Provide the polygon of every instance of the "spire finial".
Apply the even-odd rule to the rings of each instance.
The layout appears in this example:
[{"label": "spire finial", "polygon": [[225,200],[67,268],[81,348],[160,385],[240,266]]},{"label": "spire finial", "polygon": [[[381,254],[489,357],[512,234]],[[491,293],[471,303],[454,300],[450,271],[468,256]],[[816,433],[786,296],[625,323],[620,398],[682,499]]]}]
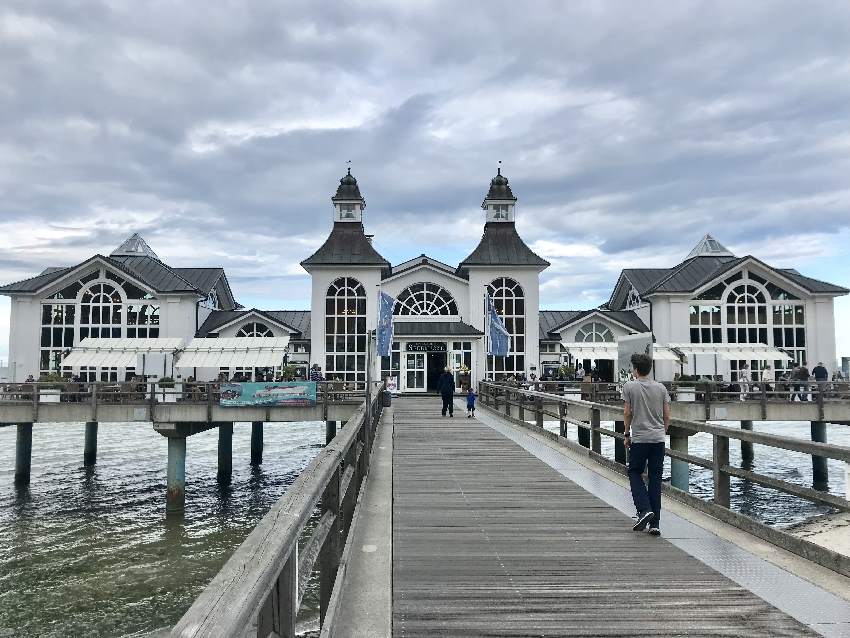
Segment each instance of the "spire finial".
[{"label": "spire finial", "polygon": [[502,162],[503,161],[499,160],[498,161],[497,175],[501,175],[501,166]]},{"label": "spire finial", "polygon": [[350,175],[351,173],[351,160],[347,160],[348,167],[347,168],[347,174]]}]

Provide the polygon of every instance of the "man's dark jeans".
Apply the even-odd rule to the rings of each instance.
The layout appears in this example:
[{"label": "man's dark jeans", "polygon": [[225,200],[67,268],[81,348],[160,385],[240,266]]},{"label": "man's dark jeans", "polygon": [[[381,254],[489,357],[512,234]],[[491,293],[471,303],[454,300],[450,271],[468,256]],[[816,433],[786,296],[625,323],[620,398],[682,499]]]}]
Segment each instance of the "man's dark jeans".
[{"label": "man's dark jeans", "polygon": [[[629,459],[628,472],[633,500],[639,514],[650,510],[655,513],[655,520],[652,526],[660,526],[661,504],[661,488],[665,443],[661,442],[658,443],[632,443],[629,448]],[[648,464],[649,490],[644,482],[642,475]]]},{"label": "man's dark jeans", "polygon": [[450,416],[453,416],[453,393],[449,393],[443,392],[441,394],[443,402],[442,411],[442,416],[445,416],[448,409]]}]

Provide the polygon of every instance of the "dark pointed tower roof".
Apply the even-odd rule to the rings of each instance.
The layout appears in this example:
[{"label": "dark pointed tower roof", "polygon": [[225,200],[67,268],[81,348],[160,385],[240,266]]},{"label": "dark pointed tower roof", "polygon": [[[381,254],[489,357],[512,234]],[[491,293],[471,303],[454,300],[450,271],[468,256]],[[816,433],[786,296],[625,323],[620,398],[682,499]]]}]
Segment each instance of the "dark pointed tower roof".
[{"label": "dark pointed tower roof", "polygon": [[501,167],[498,167],[496,176],[491,179],[489,190],[485,199],[494,200],[511,200],[516,201],[517,198],[514,196],[509,185],[509,180],[501,174]]},{"label": "dark pointed tower roof", "polygon": [[[532,251],[525,243],[517,232],[514,221],[500,221],[486,222],[481,240],[475,250],[459,264],[458,270],[461,271],[470,266],[533,266],[543,270],[551,264]],[[506,177],[502,175],[500,166],[496,175],[491,181],[488,193],[482,206],[486,208],[486,203],[490,200],[509,200],[516,201]]]},{"label": "dark pointed tower roof", "polygon": [[342,201],[361,200],[365,205],[365,201],[361,194],[355,177],[351,173],[350,167],[346,174],[340,179],[340,183],[338,187],[335,196],[331,198],[333,202]]},{"label": "dark pointed tower roof", "polygon": [[[365,229],[362,222],[336,221],[328,237],[321,247],[312,255],[300,263],[308,272],[310,267],[324,265],[338,265],[379,266],[387,270],[391,269],[391,264],[377,252],[365,234]],[[340,180],[340,184],[332,201],[361,201],[365,206],[365,201],[361,194],[355,178],[349,170]]]}]

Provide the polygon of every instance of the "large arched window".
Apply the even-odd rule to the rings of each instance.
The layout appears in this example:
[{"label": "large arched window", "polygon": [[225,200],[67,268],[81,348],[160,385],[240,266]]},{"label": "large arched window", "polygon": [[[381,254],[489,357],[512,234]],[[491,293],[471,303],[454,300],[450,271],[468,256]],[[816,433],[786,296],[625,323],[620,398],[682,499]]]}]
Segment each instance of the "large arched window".
[{"label": "large arched window", "polygon": [[81,298],[80,317],[80,340],[87,337],[100,338],[121,338],[123,319],[123,300],[118,288],[108,283],[95,283],[84,291]]},{"label": "large arched window", "polygon": [[394,311],[394,315],[458,315],[457,305],[451,294],[444,287],[428,282],[414,284],[403,290],[397,297]]},{"label": "large arched window", "polygon": [[366,379],[366,349],[367,345],[366,314],[366,293],[362,283],[351,277],[341,277],[334,281],[328,289],[326,297],[325,325],[326,355],[325,377],[329,380],[364,383]]},{"label": "large arched window", "polygon": [[508,374],[525,374],[525,339],[526,329],[524,292],[520,284],[511,278],[501,277],[494,280],[488,287],[488,293],[494,304],[496,311],[503,319],[505,326],[511,337],[511,344],[509,355],[505,357],[488,356],[488,378],[499,378]]},{"label": "large arched window", "polygon": [[576,333],[575,342],[611,342],[615,341],[613,332],[605,324],[597,322],[590,322],[580,327]]},{"label": "large arched window", "polygon": [[[750,367],[750,375],[755,376],[755,372],[766,363],[770,364],[776,372],[792,367],[795,363],[805,364],[807,360],[806,354],[805,305],[797,296],[755,272],[746,269],[735,273],[696,296],[690,307],[691,343],[764,344],[782,349],[792,357],[792,361],[780,360],[768,362],[753,360],[745,361]],[[744,360],[730,362],[732,378],[736,379]]]},{"label": "large arched window", "polygon": [[263,323],[259,322],[251,322],[242,326],[236,334],[237,337],[272,337],[275,335],[270,328]]}]

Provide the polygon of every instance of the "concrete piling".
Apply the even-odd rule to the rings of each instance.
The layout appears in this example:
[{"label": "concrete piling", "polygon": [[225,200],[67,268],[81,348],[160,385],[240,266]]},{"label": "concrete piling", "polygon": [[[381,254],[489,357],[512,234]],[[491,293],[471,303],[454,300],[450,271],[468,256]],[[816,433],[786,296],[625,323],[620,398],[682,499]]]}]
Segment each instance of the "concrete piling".
[{"label": "concrete piling", "polygon": [[337,421],[326,421],[326,445],[328,444],[335,438],[337,430]]},{"label": "concrete piling", "polygon": [[[614,452],[615,462],[625,465],[627,461],[626,450],[624,441],[620,439],[615,439],[614,446]],[[621,434],[625,432],[624,421],[614,421],[614,431]]]},{"label": "concrete piling", "polygon": [[84,466],[88,467],[96,464],[97,450],[98,422],[86,422],[85,427],[84,452]]},{"label": "concrete piling", "polygon": [[252,422],[251,437],[251,465],[258,465],[262,464],[263,450],[263,422]]},{"label": "concrete piling", "polygon": [[228,484],[231,482],[232,472],[232,445],[233,423],[221,423],[218,428],[219,432],[218,441],[218,469],[217,478],[220,484]]},{"label": "concrete piling", "polygon": [[184,511],[185,503],[185,470],[186,448],[186,436],[169,436],[168,441],[167,490],[166,509],[167,513],[178,513]]},{"label": "concrete piling", "polygon": [[22,485],[29,484],[31,471],[32,439],[32,423],[22,423],[17,425],[16,444],[16,457],[14,483],[18,485]]},{"label": "concrete piling", "polygon": [[[740,441],[742,461],[746,462],[750,462],[754,460],[754,456],[753,443],[748,441]],[[742,430],[753,431],[753,422],[750,420],[743,420],[740,422]]]},{"label": "concrete piling", "polygon": [[[824,491],[828,489],[828,474],[827,459],[823,457],[812,455],[813,479],[813,488],[817,490],[822,490]],[[822,421],[812,421],[810,425],[811,427],[811,440],[814,442],[827,443],[827,438],[826,423]]]}]

